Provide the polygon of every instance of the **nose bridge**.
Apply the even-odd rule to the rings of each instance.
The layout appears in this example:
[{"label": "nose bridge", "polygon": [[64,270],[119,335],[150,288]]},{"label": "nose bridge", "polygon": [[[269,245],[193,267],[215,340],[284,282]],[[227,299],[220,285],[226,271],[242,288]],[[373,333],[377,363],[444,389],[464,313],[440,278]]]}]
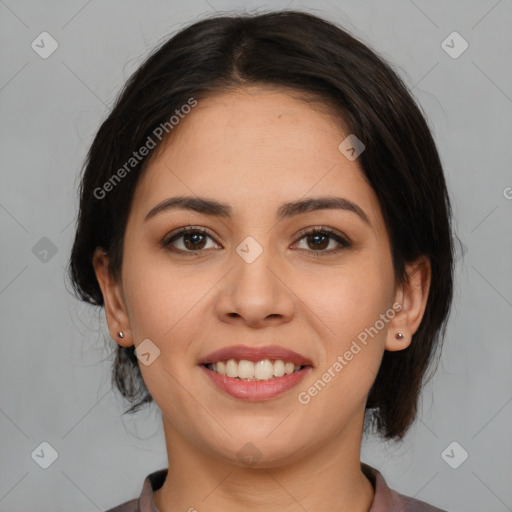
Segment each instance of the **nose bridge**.
[{"label": "nose bridge", "polygon": [[247,237],[236,248],[232,258],[233,269],[229,274],[222,290],[219,302],[219,314],[225,317],[242,317],[248,322],[254,324],[263,321],[267,318],[279,318],[288,320],[292,314],[294,306],[293,295],[281,280],[277,276],[279,264],[275,259],[272,249],[261,244],[252,237]]}]

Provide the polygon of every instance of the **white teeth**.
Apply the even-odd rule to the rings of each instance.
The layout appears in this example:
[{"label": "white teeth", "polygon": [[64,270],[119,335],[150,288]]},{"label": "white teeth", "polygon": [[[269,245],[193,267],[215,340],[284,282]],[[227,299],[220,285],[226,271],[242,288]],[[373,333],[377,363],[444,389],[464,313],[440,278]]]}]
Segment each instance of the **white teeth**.
[{"label": "white teeth", "polygon": [[269,360],[258,361],[255,365],[255,370],[254,375],[256,380],[270,380],[273,376],[273,363]]},{"label": "white teeth", "polygon": [[238,360],[231,359],[209,364],[210,369],[223,376],[227,376],[233,378],[238,378],[242,380],[256,380],[261,381],[270,380],[276,377],[281,377],[285,375],[289,375],[301,369],[301,366],[290,362],[286,362],[282,360],[277,360],[273,361],[268,359],[262,360],[255,363],[247,360]]},{"label": "white teeth", "polygon": [[273,375],[276,377],[281,377],[285,375],[285,365],[283,361],[281,360],[277,360],[274,362]]},{"label": "white teeth", "polygon": [[221,375],[226,375],[226,372],[225,363],[221,361],[220,361],[216,363],[216,368],[214,368],[212,369]]},{"label": "white teeth", "polygon": [[235,378],[239,376],[238,364],[235,360],[231,359],[226,362],[226,367],[225,365],[226,371],[226,375],[229,377]]},{"label": "white teeth", "polygon": [[238,366],[238,377],[241,379],[247,379],[249,380],[254,378],[255,374],[255,370],[254,363],[250,361],[244,360],[240,360]]},{"label": "white teeth", "polygon": [[285,371],[287,375],[289,375],[294,372],[295,367],[294,363],[290,362],[286,362],[285,365]]}]

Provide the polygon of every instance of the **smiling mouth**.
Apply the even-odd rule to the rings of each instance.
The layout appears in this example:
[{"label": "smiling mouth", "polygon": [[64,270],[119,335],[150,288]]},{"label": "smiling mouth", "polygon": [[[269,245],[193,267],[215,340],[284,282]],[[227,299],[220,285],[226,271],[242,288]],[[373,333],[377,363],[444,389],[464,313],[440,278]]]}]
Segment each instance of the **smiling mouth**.
[{"label": "smiling mouth", "polygon": [[276,360],[265,359],[255,362],[242,359],[240,360],[230,359],[226,361],[219,361],[215,363],[210,363],[203,365],[208,369],[220,375],[243,381],[268,381],[298,372],[307,366],[296,365],[292,362],[278,359]]}]

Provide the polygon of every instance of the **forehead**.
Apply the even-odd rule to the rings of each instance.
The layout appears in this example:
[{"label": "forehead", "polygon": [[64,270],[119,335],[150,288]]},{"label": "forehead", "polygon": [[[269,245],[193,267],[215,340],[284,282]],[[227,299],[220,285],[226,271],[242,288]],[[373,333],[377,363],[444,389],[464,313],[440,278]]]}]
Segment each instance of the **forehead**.
[{"label": "forehead", "polygon": [[227,203],[251,208],[253,213],[265,203],[266,209],[273,200],[278,203],[316,195],[341,195],[357,202],[377,226],[380,220],[377,197],[366,181],[357,161],[350,161],[337,149],[341,142],[349,135],[342,120],[329,109],[328,105],[303,101],[297,94],[275,90],[250,88],[213,96],[200,100],[190,113],[184,116],[152,157],[137,188],[134,208],[143,205],[147,207],[172,195],[210,196]]}]

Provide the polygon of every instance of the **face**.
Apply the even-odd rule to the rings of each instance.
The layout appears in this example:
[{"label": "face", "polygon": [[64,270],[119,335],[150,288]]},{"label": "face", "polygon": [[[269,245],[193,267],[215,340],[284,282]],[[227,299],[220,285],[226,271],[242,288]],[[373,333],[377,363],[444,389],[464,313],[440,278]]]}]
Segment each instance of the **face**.
[{"label": "face", "polygon": [[[204,99],[174,129],[171,138],[153,157],[137,188],[126,228],[121,279],[103,292],[109,295],[106,317],[113,332],[124,330],[127,336],[123,344],[138,346],[144,341],[150,364],[139,363],[146,386],[162,412],[168,443],[183,443],[211,457],[241,465],[251,442],[262,465],[277,465],[336,442],[341,433],[356,440],[361,433],[365,402],[385,349],[395,350],[407,347],[407,341],[393,341],[395,332],[415,328],[393,305],[404,302],[404,290],[396,286],[388,235],[375,193],[365,181],[357,160],[350,161],[337,147],[349,134],[325,111],[283,92],[252,88]],[[229,372],[256,372],[257,382],[221,375],[229,358]],[[179,197],[197,201],[171,205],[164,202]],[[338,200],[321,204],[320,198]]]}]

